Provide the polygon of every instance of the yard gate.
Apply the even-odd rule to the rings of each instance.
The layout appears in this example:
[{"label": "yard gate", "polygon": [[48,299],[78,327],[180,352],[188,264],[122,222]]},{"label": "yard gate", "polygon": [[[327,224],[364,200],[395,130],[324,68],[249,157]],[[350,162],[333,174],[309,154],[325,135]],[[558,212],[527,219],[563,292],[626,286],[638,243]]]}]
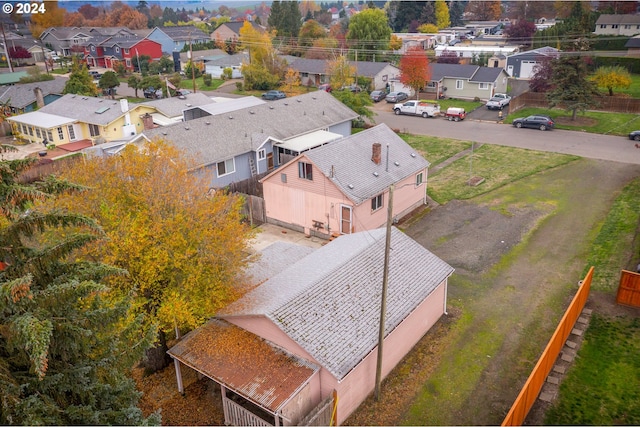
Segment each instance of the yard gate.
[{"label": "yard gate", "polygon": [[618,289],[616,298],[616,302],[619,304],[635,307],[640,307],[640,274],[629,271],[622,270]]}]

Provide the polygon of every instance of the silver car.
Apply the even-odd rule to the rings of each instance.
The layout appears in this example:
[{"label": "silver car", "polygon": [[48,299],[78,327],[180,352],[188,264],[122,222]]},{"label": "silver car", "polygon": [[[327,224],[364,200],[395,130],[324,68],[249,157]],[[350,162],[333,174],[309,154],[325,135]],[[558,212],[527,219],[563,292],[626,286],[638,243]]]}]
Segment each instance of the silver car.
[{"label": "silver car", "polygon": [[408,94],[404,92],[392,92],[387,95],[385,99],[387,103],[399,103],[409,98]]}]

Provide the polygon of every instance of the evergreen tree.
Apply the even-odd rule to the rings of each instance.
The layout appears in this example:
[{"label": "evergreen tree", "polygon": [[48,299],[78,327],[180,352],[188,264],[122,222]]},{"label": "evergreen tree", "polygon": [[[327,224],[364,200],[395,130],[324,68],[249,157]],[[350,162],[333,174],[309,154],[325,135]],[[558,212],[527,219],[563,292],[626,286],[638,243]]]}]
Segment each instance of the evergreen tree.
[{"label": "evergreen tree", "polygon": [[115,99],[115,88],[119,86],[120,82],[115,72],[111,71],[107,71],[100,77],[98,86],[100,89],[107,90],[110,95],[111,95],[112,99]]},{"label": "evergreen tree", "polygon": [[455,27],[458,26],[463,26],[463,16],[464,10],[466,6],[466,1],[460,0],[451,0],[449,3],[449,7],[450,25]]},{"label": "evergreen tree", "polygon": [[572,111],[572,120],[576,120],[577,110],[584,111],[588,108],[596,104],[596,97],[600,96],[596,84],[589,79],[589,73],[586,65],[583,59],[578,56],[565,56],[552,60],[552,69],[551,80],[553,87],[547,94],[547,98],[551,108],[562,104],[567,111]]},{"label": "evergreen tree", "polygon": [[66,81],[63,93],[66,94],[75,94],[87,96],[98,96],[98,90],[96,86],[93,82],[93,78],[88,72],[87,67],[76,59],[75,58],[72,67],[72,71],[67,82]]},{"label": "evergreen tree", "polygon": [[145,420],[137,404],[140,396],[133,381],[125,375],[153,343],[153,327],[145,334],[141,333],[142,317],[131,316],[131,299],[110,299],[109,290],[101,281],[108,276],[124,274],[122,270],[96,263],[72,260],[74,251],[99,238],[102,233],[96,222],[87,217],[63,211],[39,209],[38,201],[79,187],[51,177],[33,184],[23,184],[18,179],[21,173],[33,165],[35,158],[0,162],[0,261],[0,420],[1,424],[46,425],[131,425],[160,422],[157,415]]}]

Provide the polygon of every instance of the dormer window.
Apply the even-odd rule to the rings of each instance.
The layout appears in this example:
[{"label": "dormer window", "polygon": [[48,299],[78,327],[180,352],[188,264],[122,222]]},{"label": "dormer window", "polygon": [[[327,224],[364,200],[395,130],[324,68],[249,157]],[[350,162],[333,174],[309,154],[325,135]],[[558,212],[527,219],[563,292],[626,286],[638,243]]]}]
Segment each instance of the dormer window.
[{"label": "dormer window", "polygon": [[125,48],[124,51],[125,54],[129,54],[129,49],[127,48]]},{"label": "dormer window", "polygon": [[93,52],[95,52],[95,46],[93,45],[91,45],[90,50]]},{"label": "dormer window", "polygon": [[120,52],[120,49],[117,45],[115,48],[115,52],[118,53]]}]

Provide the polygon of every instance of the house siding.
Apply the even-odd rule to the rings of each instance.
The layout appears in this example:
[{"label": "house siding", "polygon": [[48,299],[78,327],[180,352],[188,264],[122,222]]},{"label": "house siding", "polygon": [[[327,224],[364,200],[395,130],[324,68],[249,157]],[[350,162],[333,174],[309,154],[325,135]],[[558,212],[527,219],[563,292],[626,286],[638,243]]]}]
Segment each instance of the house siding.
[{"label": "house siding", "polygon": [[178,46],[174,44],[174,42],[171,38],[161,31],[156,28],[147,36],[147,39],[160,43],[161,47],[161,51],[165,53],[170,54],[175,51],[181,51],[181,46],[178,50]]}]

